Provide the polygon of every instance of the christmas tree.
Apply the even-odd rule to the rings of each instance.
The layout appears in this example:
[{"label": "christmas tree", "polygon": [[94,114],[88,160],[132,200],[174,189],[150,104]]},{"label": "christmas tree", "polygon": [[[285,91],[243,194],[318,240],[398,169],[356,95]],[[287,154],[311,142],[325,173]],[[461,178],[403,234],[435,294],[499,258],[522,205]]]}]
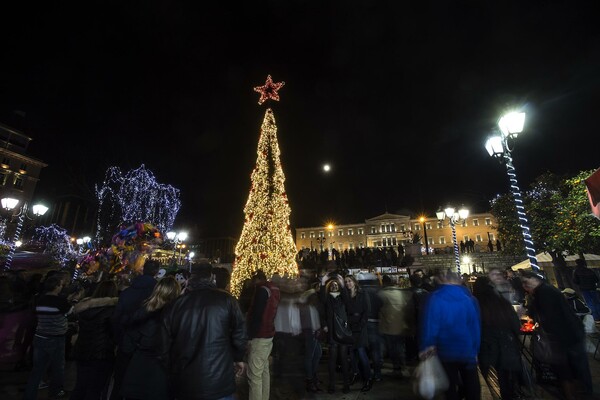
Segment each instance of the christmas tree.
[{"label": "christmas tree", "polygon": [[[272,109],[268,108],[265,114],[258,144],[256,165],[251,175],[251,187],[248,199],[244,209],[245,220],[241,235],[235,250],[236,256],[232,272],[231,291],[235,296],[239,296],[244,281],[252,276],[255,271],[262,270],[269,279],[275,274],[290,277],[297,276],[298,270],[295,258],[297,250],[291,232],[289,220],[291,211],[284,185],[285,178],[280,160],[280,153],[277,138],[277,127]],[[279,100],[277,92],[285,83],[273,83],[269,75],[266,84],[254,90],[261,93],[260,104],[269,99]]]}]

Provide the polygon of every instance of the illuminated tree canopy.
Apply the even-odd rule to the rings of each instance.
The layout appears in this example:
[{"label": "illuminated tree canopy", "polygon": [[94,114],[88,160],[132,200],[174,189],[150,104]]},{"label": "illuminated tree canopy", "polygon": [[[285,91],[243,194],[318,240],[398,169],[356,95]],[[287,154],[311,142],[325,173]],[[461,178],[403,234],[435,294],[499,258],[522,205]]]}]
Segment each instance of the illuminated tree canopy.
[{"label": "illuminated tree canopy", "polygon": [[152,172],[141,165],[138,169],[131,170],[124,174],[118,167],[110,167],[106,172],[102,185],[96,185],[96,194],[98,202],[97,230],[96,239],[101,243],[108,243],[119,226],[132,224],[138,222],[148,222],[157,227],[162,233],[171,229],[181,205],[179,190],[170,185],[157,182]]}]

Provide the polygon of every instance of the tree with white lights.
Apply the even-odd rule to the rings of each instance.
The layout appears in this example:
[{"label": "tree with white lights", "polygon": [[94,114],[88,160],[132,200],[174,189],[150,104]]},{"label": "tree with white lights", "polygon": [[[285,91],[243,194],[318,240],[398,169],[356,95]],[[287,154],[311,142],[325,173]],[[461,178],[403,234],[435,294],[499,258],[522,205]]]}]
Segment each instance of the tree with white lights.
[{"label": "tree with white lights", "polygon": [[[255,271],[262,270],[269,279],[275,274],[290,277],[297,277],[298,269],[295,259],[297,250],[291,232],[289,220],[291,211],[284,185],[285,178],[280,159],[280,153],[277,137],[277,128],[273,112],[269,107],[265,114],[258,144],[256,165],[251,175],[251,187],[248,199],[244,209],[245,220],[241,235],[235,250],[236,256],[232,272],[231,291],[235,296],[239,296],[244,281],[252,276]],[[261,94],[260,104],[268,99],[279,100],[277,92],[285,83],[273,83],[269,75],[266,84],[254,89]]]},{"label": "tree with white lights", "polygon": [[179,190],[170,185],[158,183],[152,172],[141,165],[140,167],[123,174],[119,167],[110,167],[105,174],[105,178],[101,186],[96,185],[96,195],[98,202],[97,229],[96,238],[99,243],[108,243],[120,226],[126,226],[136,222],[148,222],[157,227],[160,232],[166,232],[171,229],[177,214],[181,206],[181,202],[179,198]]}]

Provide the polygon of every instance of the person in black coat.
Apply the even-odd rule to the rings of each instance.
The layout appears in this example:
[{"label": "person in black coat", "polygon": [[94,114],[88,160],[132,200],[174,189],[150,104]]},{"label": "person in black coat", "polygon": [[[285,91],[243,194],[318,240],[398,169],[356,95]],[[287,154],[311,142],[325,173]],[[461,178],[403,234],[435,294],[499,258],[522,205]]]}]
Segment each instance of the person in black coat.
[{"label": "person in black coat", "polygon": [[118,348],[114,369],[113,386],[110,399],[115,400],[121,399],[120,395],[121,383],[132,354],[123,351],[123,327],[127,326],[134,313],[151,294],[156,284],[155,276],[158,272],[160,268],[160,263],[149,259],[144,265],[143,270],[143,275],[137,277],[132,281],[131,286],[124,290],[120,295],[113,317],[113,325]]},{"label": "person in black coat", "polygon": [[158,282],[149,298],[144,302],[143,307],[137,310],[133,315],[125,329],[123,341],[123,350],[132,355],[122,382],[121,395],[127,399],[169,399],[169,392],[166,370],[159,360],[160,350],[160,329],[162,312],[167,306],[179,297],[181,289],[175,278],[170,276],[164,278]]},{"label": "person in black coat", "polygon": [[580,382],[580,389],[589,396],[593,392],[592,382],[587,355],[585,349],[585,334],[582,322],[573,311],[559,290],[546,282],[543,276],[535,271],[521,271],[521,275],[524,288],[530,295],[530,299],[527,303],[528,313],[540,326],[544,331],[550,343],[552,358],[549,362],[556,373],[561,384],[563,392],[567,399],[577,399],[583,397],[577,392],[576,383]]},{"label": "person in black coat", "polygon": [[351,385],[355,382],[358,376],[359,364],[364,384],[361,390],[363,392],[369,391],[373,383],[369,360],[367,353],[368,341],[367,323],[370,312],[370,300],[368,294],[362,290],[354,276],[348,275],[344,280],[349,296],[343,298],[345,303],[349,323],[353,332],[354,342],[353,346],[352,359],[354,375],[351,380]]},{"label": "person in black coat", "polygon": [[[487,376],[492,366],[497,371],[501,396],[503,400],[517,399],[517,385],[519,374],[522,368],[521,361],[519,336],[520,332],[520,321],[510,302],[493,286],[488,277],[479,277],[473,287],[473,293],[479,304],[481,319],[481,343],[478,360],[483,375]],[[492,269],[489,274],[503,273],[497,269]]]},{"label": "person in black coat", "polygon": [[343,393],[348,393],[350,389],[349,369],[348,360],[348,344],[336,340],[334,333],[336,316],[343,323],[348,323],[345,305],[343,297],[348,297],[347,291],[343,285],[343,279],[338,275],[331,277],[327,274],[322,279],[321,285],[319,293],[320,300],[324,307],[326,318],[326,324],[324,330],[327,335],[327,341],[329,345],[328,368],[329,377],[328,392],[331,394],[335,393],[336,370],[338,357],[340,357],[343,377]]},{"label": "person in black coat", "polygon": [[192,265],[192,276],[188,282],[187,288],[188,292],[179,298],[165,311],[161,326],[161,360],[169,371],[174,397],[180,399],[218,399],[233,395],[236,390],[235,375],[240,376],[247,370],[243,360],[247,347],[246,323],[236,299],[226,291],[216,288],[211,264]]},{"label": "person in black coat", "polygon": [[74,313],[77,317],[79,324],[79,333],[74,348],[74,357],[76,361],[77,369],[76,385],[71,395],[71,400],[78,400],[83,399],[87,400],[100,399],[112,373],[115,355],[115,343],[111,323],[111,318],[117,302],[118,289],[114,281],[103,281],[96,288],[92,296],[81,301],[74,307]]}]

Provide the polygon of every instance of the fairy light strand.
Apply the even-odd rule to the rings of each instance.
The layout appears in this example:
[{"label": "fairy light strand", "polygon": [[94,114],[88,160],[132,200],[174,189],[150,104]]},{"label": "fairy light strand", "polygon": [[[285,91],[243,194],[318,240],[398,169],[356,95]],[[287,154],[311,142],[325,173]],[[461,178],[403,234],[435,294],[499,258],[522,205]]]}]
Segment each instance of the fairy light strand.
[{"label": "fairy light strand", "polygon": [[509,177],[510,185],[515,203],[522,233],[525,244],[526,252],[532,268],[537,271],[541,270],[537,263],[537,258],[534,245],[530,232],[529,223],[526,215],[521,193],[517,180],[515,168],[513,164],[513,160],[509,149],[505,142],[505,147],[504,156],[507,169],[507,173]]},{"label": "fairy light strand", "polygon": [[181,206],[179,189],[167,184],[158,183],[152,172],[141,165],[140,167],[123,174],[118,167],[110,167],[105,174],[105,178],[101,186],[96,185],[96,196],[98,200],[98,213],[96,239],[100,242],[107,242],[118,225],[122,223],[128,224],[140,221],[150,222],[162,232],[170,231]]}]

